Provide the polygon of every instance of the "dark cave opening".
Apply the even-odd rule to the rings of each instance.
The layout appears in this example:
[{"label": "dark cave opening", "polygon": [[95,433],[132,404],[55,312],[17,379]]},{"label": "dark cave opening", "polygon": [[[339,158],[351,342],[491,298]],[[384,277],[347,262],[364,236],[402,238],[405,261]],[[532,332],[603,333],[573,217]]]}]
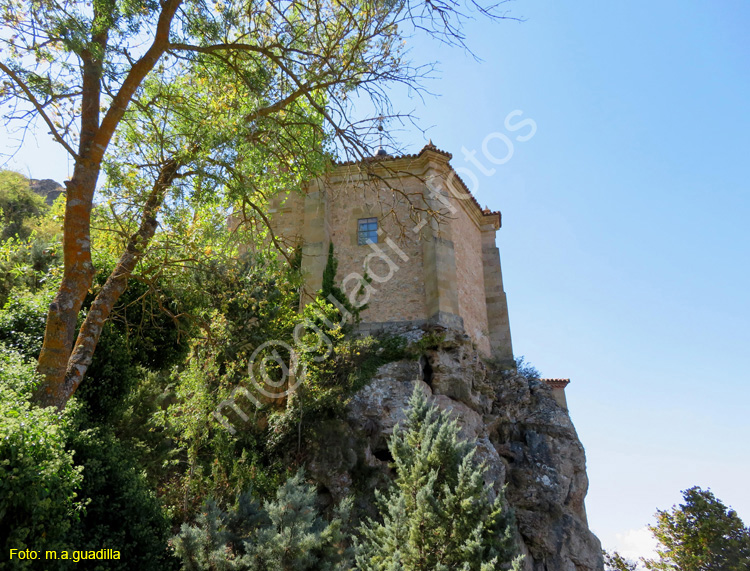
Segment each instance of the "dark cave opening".
[{"label": "dark cave opening", "polygon": [[422,373],[422,379],[428,386],[432,387],[433,374],[433,370],[431,365],[427,356],[423,355],[420,359],[420,365]]}]

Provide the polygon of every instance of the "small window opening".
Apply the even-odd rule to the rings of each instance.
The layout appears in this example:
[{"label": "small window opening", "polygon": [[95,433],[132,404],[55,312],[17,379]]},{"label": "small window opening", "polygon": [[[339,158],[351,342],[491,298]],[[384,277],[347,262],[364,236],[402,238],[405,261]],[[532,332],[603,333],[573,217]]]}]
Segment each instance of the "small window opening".
[{"label": "small window opening", "polygon": [[358,220],[358,245],[366,245],[370,243],[378,243],[378,227],[377,218],[364,218]]}]

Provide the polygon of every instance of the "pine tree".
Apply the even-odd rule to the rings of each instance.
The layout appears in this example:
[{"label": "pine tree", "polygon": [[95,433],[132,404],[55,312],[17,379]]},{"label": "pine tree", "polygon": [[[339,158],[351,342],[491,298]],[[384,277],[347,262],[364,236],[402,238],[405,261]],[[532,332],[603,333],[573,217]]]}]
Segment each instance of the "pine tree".
[{"label": "pine tree", "polygon": [[420,387],[415,387],[404,424],[396,427],[389,444],[397,475],[394,485],[388,493],[376,495],[383,523],[370,520],[360,528],[361,537],[355,542],[357,567],[362,571],[445,571],[449,570],[486,571],[510,567],[520,569],[521,557],[514,558],[515,551],[510,513],[504,508],[501,494],[491,501],[483,482],[485,467],[475,461],[475,444],[459,440],[457,424],[430,402]]},{"label": "pine tree", "polygon": [[314,486],[305,484],[302,470],[278,489],[275,501],[269,500],[262,509],[247,493],[240,497],[237,506],[226,513],[210,500],[197,518],[197,525],[183,524],[181,531],[172,541],[176,554],[182,559],[184,571],[343,571],[350,568],[350,552],[344,547],[345,539],[343,527],[349,513],[351,502],[346,500],[340,504],[330,524],[320,515],[314,505],[316,494]]},{"label": "pine tree", "polygon": [[644,560],[647,569],[670,571],[747,571],[750,567],[750,528],[746,527],[735,511],[728,508],[709,490],[703,490],[698,486],[682,491],[685,503],[666,511],[658,510],[656,516],[657,524],[649,527],[659,543],[657,551],[659,560]]}]

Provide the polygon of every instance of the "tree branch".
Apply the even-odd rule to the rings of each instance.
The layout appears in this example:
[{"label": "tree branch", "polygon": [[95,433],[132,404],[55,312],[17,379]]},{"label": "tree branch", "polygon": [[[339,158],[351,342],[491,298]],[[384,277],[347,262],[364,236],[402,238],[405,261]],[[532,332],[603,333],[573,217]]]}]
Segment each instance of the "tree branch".
[{"label": "tree branch", "polygon": [[51,133],[58,143],[62,145],[67,152],[75,159],[79,159],[77,154],[57,131],[53,123],[44,110],[42,106],[22,79],[14,72],[0,61],[0,69],[4,72],[22,89],[30,103],[34,106],[36,110],[51,130]]}]

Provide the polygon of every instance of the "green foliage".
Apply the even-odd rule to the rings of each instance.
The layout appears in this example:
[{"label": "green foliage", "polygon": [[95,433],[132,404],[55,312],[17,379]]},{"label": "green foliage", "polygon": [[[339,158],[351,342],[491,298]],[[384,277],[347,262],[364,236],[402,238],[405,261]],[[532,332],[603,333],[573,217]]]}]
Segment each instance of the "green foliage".
[{"label": "green foliage", "polygon": [[54,270],[60,263],[59,249],[60,223],[64,199],[58,200],[51,209],[41,197],[34,193],[29,187],[29,181],[23,175],[10,171],[0,171],[0,308],[6,303],[14,290],[28,289],[35,292],[53,276]]},{"label": "green foliage", "polygon": [[412,358],[417,360],[424,355],[425,351],[439,349],[445,339],[445,333],[441,332],[429,331],[424,334],[420,339],[412,343],[410,343],[406,349],[408,355]]},{"label": "green foliage", "polygon": [[[50,409],[39,409],[31,405],[28,399],[37,381],[33,366],[25,362],[21,356],[0,344],[0,547],[5,561],[10,549],[61,549],[70,547],[67,541],[81,513],[84,502],[79,499],[82,480],[81,468],[73,464],[73,452],[66,449],[66,435],[70,430],[70,411],[59,416]],[[12,570],[36,568],[31,561],[14,561]],[[0,569],[11,569],[10,563],[0,562]]]},{"label": "green foliage", "polygon": [[395,428],[389,445],[397,475],[394,486],[385,494],[377,494],[382,522],[368,520],[360,529],[361,537],[356,543],[356,562],[361,571],[424,571],[471,570],[484,571],[511,566],[520,570],[521,557],[514,558],[511,517],[503,505],[502,494],[491,501],[482,478],[485,468],[474,461],[475,448],[473,444],[458,439],[458,425],[445,412],[430,404],[424,392],[415,386],[404,424]]},{"label": "green foliage", "polygon": [[334,247],[333,242],[330,241],[326,266],[323,273],[320,295],[323,299],[327,299],[329,294],[339,294],[334,296],[341,300],[343,297],[343,292],[336,285],[336,277],[338,266],[338,261],[334,254]]},{"label": "green foliage", "polygon": [[291,267],[274,254],[245,254],[238,259],[215,259],[195,268],[180,282],[175,284],[176,294],[204,331],[209,329],[209,325],[217,312],[225,317],[227,345],[219,358],[224,363],[245,355],[248,349],[255,347],[270,339],[292,339],[294,327],[299,322],[299,289],[301,282],[298,268]]},{"label": "green foliage", "polygon": [[0,232],[0,241],[4,241],[15,236],[23,241],[31,235],[39,218],[49,210],[43,198],[33,192],[29,186],[29,180],[21,174],[12,171],[2,170],[0,174],[0,224],[2,228]]},{"label": "green foliage", "polygon": [[294,343],[305,376],[288,399],[285,409],[272,412],[269,416],[270,434],[268,442],[270,450],[279,452],[295,450],[299,453],[317,438],[320,429],[325,430],[325,424],[335,419],[343,418],[350,398],[370,380],[378,368],[385,363],[404,358],[406,341],[398,336],[383,335],[363,337],[347,336],[342,314],[337,307],[318,296],[314,302],[305,306]]},{"label": "green foliage", "polygon": [[[404,357],[406,344],[403,337],[384,335],[362,337],[346,336],[345,330],[334,321],[340,314],[336,307],[318,298],[315,303],[309,304],[303,312],[303,323],[315,323],[319,330],[306,329],[307,333],[302,338],[301,347],[314,347],[320,343],[318,350],[302,351],[300,357],[306,371],[304,381],[297,390],[291,406],[302,408],[307,415],[323,420],[342,416],[349,397],[363,387],[372,377],[378,368],[384,364]],[[319,342],[320,336],[325,336],[329,342]],[[328,327],[325,322],[335,325]]]},{"label": "green foliage", "polygon": [[[235,387],[248,385],[248,362],[255,347],[273,339],[292,340],[294,328],[299,319],[298,273],[267,256],[247,256],[235,265],[229,262],[210,266],[203,270],[191,272],[179,287],[184,305],[192,311],[200,328],[190,346],[190,353],[184,366],[175,370],[172,377],[173,393],[169,407],[154,414],[155,425],[173,440],[174,448],[169,460],[171,479],[164,498],[180,518],[189,517],[209,495],[224,502],[252,486],[261,493],[271,493],[283,480],[284,471],[279,458],[268,452],[266,431],[254,422],[237,424],[242,429],[233,435],[213,417],[218,405],[230,396]],[[255,406],[243,399],[237,404],[257,421]]]},{"label": "green foliage", "polygon": [[20,176],[8,171],[0,171],[0,203],[7,202],[0,206],[0,219],[4,214],[12,213],[10,220],[5,220],[0,241],[0,308],[11,298],[20,295],[27,290],[34,293],[49,286],[49,282],[57,282],[58,270],[61,263],[60,230],[64,201],[62,196],[50,209],[39,196],[28,189],[28,182],[24,177],[19,193],[27,198],[34,206],[41,200],[41,207],[26,208],[7,204],[19,201],[8,200],[8,188],[2,186],[2,180],[9,175]]},{"label": "green foliage", "polygon": [[[183,360],[188,350],[188,343],[183,331],[188,326],[169,316],[178,312],[177,303],[163,279],[147,285],[135,278],[131,278],[125,291],[120,297],[103,329],[91,364],[87,372],[88,381],[83,383],[76,394],[90,420],[99,424],[110,422],[122,412],[129,393],[134,390],[145,371],[164,371]],[[102,269],[97,275],[96,282],[84,303],[84,311],[92,302],[113,267],[113,261],[101,259],[99,264]]]},{"label": "green foliage", "polygon": [[[336,283],[336,278],[338,266],[338,261],[334,254],[334,247],[333,242],[330,242],[326,266],[323,273],[321,288],[317,296],[319,303],[331,303],[330,295],[335,298],[348,315],[346,325],[343,330],[347,332],[351,330],[352,326],[360,321],[360,314],[367,308],[367,304],[356,306],[352,304],[346,294]],[[359,296],[365,284],[362,284],[356,295]],[[371,281],[365,274],[364,279],[367,284]],[[342,314],[340,308],[338,313]]]},{"label": "green foliage", "polygon": [[603,549],[602,553],[604,557],[605,571],[637,571],[637,563],[626,559],[617,552],[615,551],[610,553]]},{"label": "green foliage", "polygon": [[[158,305],[172,306],[173,301],[163,289],[153,294],[147,285],[132,279],[129,287],[121,297],[109,321],[104,325],[97,350],[88,371],[89,382],[83,384],[77,394],[82,408],[78,414],[85,413],[92,422],[103,423],[121,413],[128,394],[137,385],[141,369],[156,371],[165,369],[175,364],[186,355],[188,345],[178,325]],[[0,311],[0,341],[23,355],[27,359],[36,359],[40,352],[44,336],[47,312],[57,284],[55,279],[35,293],[19,288]],[[100,282],[94,286],[96,292],[106,277],[106,271],[98,275]],[[94,296],[93,292],[87,298],[84,306],[89,306]]]},{"label": "green foliage", "polygon": [[[120,551],[121,559],[90,568],[104,571],[138,569],[159,571],[170,569],[170,557],[166,547],[169,534],[169,522],[131,454],[111,432],[103,429],[84,429],[77,418],[81,413],[78,406],[68,407],[63,415],[58,415],[51,409],[40,409],[30,404],[29,399],[37,382],[33,365],[24,361],[20,355],[0,345],[0,546],[7,555],[9,548],[42,550],[99,549],[109,547]],[[13,569],[26,569],[26,563],[14,563]],[[29,562],[29,569],[35,568],[33,562]]]},{"label": "green foliage", "polygon": [[516,365],[516,370],[517,374],[530,380],[533,379],[541,379],[541,373],[532,365],[527,361],[526,361],[524,356],[520,356],[515,359]]},{"label": "green foliage", "polygon": [[121,560],[117,561],[109,560],[89,569],[100,571],[128,571],[134,569],[149,571],[159,571],[177,568],[176,562],[167,549],[167,543],[170,536],[170,522],[155,495],[149,488],[145,476],[139,468],[132,453],[126,447],[111,431],[103,428],[83,429],[77,427],[68,436],[68,446],[75,451],[75,460],[84,477],[81,482],[80,495],[86,500],[86,512],[71,532],[67,542],[67,549],[96,550],[107,547],[120,551]]},{"label": "green foliage", "polygon": [[301,471],[281,485],[276,494],[276,499],[267,501],[263,508],[253,501],[249,493],[241,495],[236,506],[226,512],[221,511],[215,502],[209,501],[197,519],[197,525],[183,524],[181,531],[172,541],[176,552],[183,562],[183,569],[190,571],[234,570],[263,571],[302,571],[309,570],[332,571],[349,569],[349,553],[345,546],[344,524],[348,519],[350,501],[342,502],[330,523],[324,520],[315,507],[316,492],[314,486],[306,484]]},{"label": "green foliage", "polygon": [[[59,419],[49,411],[42,411],[29,404],[30,382],[25,382],[24,398],[2,397],[2,421],[7,421],[5,406],[13,406],[13,413],[22,416],[10,418],[11,426],[3,425],[0,441],[3,459],[20,445],[18,439],[32,447],[27,453],[14,452],[9,463],[15,475],[1,483],[14,486],[2,497],[10,502],[23,498],[26,503],[8,507],[2,524],[12,526],[14,543],[10,547],[27,546],[34,549],[100,549],[104,546],[119,550],[122,558],[118,564],[110,560],[100,569],[168,569],[170,564],[166,545],[169,534],[169,523],[137,462],[139,458],[156,459],[154,451],[163,441],[147,430],[142,416],[137,439],[132,428],[124,441],[117,438],[113,432],[123,427],[122,415],[136,406],[145,406],[129,396],[140,380],[149,374],[145,366],[166,367],[185,354],[176,343],[177,332],[173,323],[151,306],[145,288],[136,284],[122,299],[113,320],[106,324],[90,371],[93,382],[78,394],[75,404]],[[33,373],[33,361],[39,353],[44,333],[46,313],[53,294],[54,283],[34,293],[18,288],[0,312],[0,340],[22,354],[28,364],[23,366]],[[1,369],[20,383],[24,376],[2,364]],[[90,428],[103,423],[109,423],[108,429]],[[34,492],[43,487],[49,491]],[[5,430],[11,433],[5,440]]]},{"label": "green foliage", "polygon": [[734,511],[728,508],[709,490],[693,487],[682,492],[685,503],[666,511],[659,510],[656,515],[657,523],[649,527],[660,544],[657,550],[659,559],[643,561],[648,569],[678,571],[746,571],[750,566],[750,531]]},{"label": "green foliage", "polygon": [[21,291],[19,296],[11,298],[0,311],[0,341],[22,355],[28,360],[35,360],[38,356],[42,345],[45,328],[47,311],[53,297],[52,286],[36,293]]},{"label": "green foliage", "polygon": [[[264,256],[254,256],[237,265],[220,265],[215,272],[194,274],[198,284],[191,302],[196,307],[204,306],[202,336],[193,342],[186,366],[174,374],[174,399],[167,410],[155,412],[159,429],[174,440],[175,448],[170,460],[172,477],[165,499],[179,517],[188,518],[209,495],[224,503],[250,487],[262,494],[270,494],[284,479],[285,467],[302,464],[307,444],[315,439],[319,428],[328,421],[342,416],[349,397],[366,383],[380,365],[403,357],[403,339],[393,337],[346,338],[341,324],[342,316],[335,306],[318,298],[299,314],[298,275],[296,269],[276,263]],[[257,366],[265,352],[255,359],[253,372],[256,383],[250,382],[248,369],[253,353],[268,341],[277,341],[295,349],[305,373],[304,380],[289,397],[270,398],[273,392]],[[261,406],[239,395],[235,404],[248,418],[247,422],[228,407],[220,410],[228,417],[217,419],[214,413],[238,386],[247,389]],[[284,373],[278,365],[272,363],[265,369],[269,381],[284,383]],[[281,357],[288,365],[291,357],[284,348],[277,346]],[[229,432],[220,420],[231,423],[237,432]]]},{"label": "green foliage", "polygon": [[4,306],[11,297],[22,295],[24,291],[37,292],[48,287],[50,283],[58,283],[60,256],[56,241],[35,231],[27,239],[11,238],[0,244],[0,307]]},{"label": "green foliage", "polygon": [[[232,343],[226,318],[215,311],[204,339],[197,340],[193,343],[187,366],[174,376],[173,402],[164,410],[156,411],[155,424],[172,440],[173,445],[169,461],[170,471],[169,482],[164,491],[164,500],[178,519],[186,520],[208,496],[225,503],[251,487],[263,494],[270,494],[283,480],[284,469],[278,457],[267,454],[265,430],[253,423],[239,423],[240,430],[233,434],[220,424],[213,414],[219,404],[230,395],[235,386],[246,382],[247,362],[240,359],[227,361],[225,349]],[[253,404],[243,399],[236,403],[253,418],[258,418]]]}]

